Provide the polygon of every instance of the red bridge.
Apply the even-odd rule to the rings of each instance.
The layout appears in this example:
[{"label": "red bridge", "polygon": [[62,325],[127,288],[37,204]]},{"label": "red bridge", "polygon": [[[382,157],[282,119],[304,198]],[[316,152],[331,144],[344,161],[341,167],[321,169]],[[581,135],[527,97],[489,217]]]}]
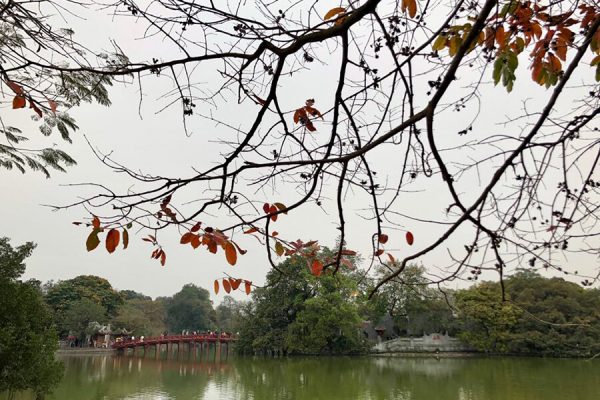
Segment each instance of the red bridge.
[{"label": "red bridge", "polygon": [[211,333],[207,334],[203,334],[177,335],[170,335],[166,336],[137,338],[133,340],[128,339],[116,342],[112,345],[112,348],[125,352],[129,349],[133,349],[134,355],[137,348],[144,348],[144,356],[149,347],[154,347],[155,356],[158,358],[162,350],[162,345],[166,346],[167,355],[175,349],[175,345],[177,345],[177,353],[180,353],[183,344],[186,344],[187,352],[193,352],[195,357],[198,349],[202,352],[205,348],[209,352],[211,345],[214,345],[215,353],[221,353],[222,345],[225,344],[228,353],[229,347],[229,343],[237,341],[231,335],[224,333],[219,334]]}]

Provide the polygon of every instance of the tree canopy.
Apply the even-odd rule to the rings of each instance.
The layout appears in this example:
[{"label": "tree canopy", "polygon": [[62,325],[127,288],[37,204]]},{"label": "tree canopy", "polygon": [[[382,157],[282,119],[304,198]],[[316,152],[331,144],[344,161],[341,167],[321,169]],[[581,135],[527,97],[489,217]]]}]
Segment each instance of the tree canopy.
[{"label": "tree canopy", "polygon": [[39,285],[33,281],[23,282],[19,280],[25,269],[24,261],[31,253],[35,246],[30,242],[13,249],[7,238],[0,238],[0,267],[3,271],[0,275],[0,352],[0,393],[8,392],[9,398],[16,392],[30,390],[39,398],[50,392],[62,377],[63,365],[53,357],[57,348],[58,338],[54,329],[50,311],[44,303]]},{"label": "tree canopy", "polygon": [[[174,230],[183,245],[222,254],[232,266],[245,253],[246,237],[253,235],[264,245],[266,259],[275,269],[279,258],[303,253],[315,275],[327,269],[339,270],[354,253],[345,247],[355,210],[367,223],[360,227],[373,264],[400,257],[373,288],[373,292],[403,273],[408,264],[436,252],[451,254],[433,284],[466,276],[476,281],[481,269],[495,271],[501,281],[510,268],[526,264],[576,275],[583,285],[591,285],[598,276],[568,270],[565,253],[598,251],[597,242],[586,240],[598,234],[598,182],[596,169],[600,156],[597,128],[600,70],[600,12],[595,1],[454,0],[446,2],[363,0],[330,3],[285,1],[274,4],[262,1],[225,3],[159,0],[143,6],[135,1],[119,2],[103,7],[141,29],[153,52],[130,59],[115,40],[110,51],[93,50],[85,44],[85,33],[59,28],[57,16],[67,21],[79,11],[92,11],[97,2],[67,4],[60,8],[51,0],[36,2],[13,0],[0,3],[3,101],[18,109],[29,107],[45,136],[56,128],[67,141],[77,126],[68,111],[85,101],[109,105],[110,85],[116,80],[159,91],[158,111],[178,106],[184,131],[216,124],[217,128],[203,143],[217,141],[220,151],[196,159],[191,172],[151,175],[106,154],[97,154],[106,166],[129,176],[136,186],[123,192],[91,183],[94,193],[73,204],[92,211],[86,245],[91,252],[103,241],[109,253],[128,246],[130,227],[142,228],[152,256],[165,265],[168,247],[158,232]],[[334,212],[340,240],[334,255],[320,260],[317,241],[277,233],[277,221],[292,214],[313,215],[323,210]],[[16,146],[30,136],[12,125],[1,128],[8,144],[0,146],[0,163],[7,168],[59,168],[74,161],[54,147],[31,153]],[[251,283],[233,281],[248,292]],[[152,82],[171,84],[165,92]],[[400,253],[391,243],[407,243]]]}]

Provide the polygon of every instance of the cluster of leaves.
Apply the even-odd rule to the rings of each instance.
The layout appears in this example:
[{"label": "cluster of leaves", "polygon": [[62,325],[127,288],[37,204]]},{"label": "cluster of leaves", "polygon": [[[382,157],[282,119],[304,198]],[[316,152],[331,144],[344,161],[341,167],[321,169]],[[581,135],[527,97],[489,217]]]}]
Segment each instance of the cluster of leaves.
[{"label": "cluster of leaves", "polygon": [[106,230],[108,230],[105,240],[105,245],[108,252],[113,253],[117,248],[121,242],[121,238],[122,236],[123,249],[127,248],[129,244],[129,234],[128,229],[132,228],[132,223],[127,224],[126,227],[122,227],[122,232],[115,228],[102,227],[100,219],[96,216],[93,216],[91,223],[73,222],[74,225],[84,225],[88,227],[92,227],[92,230],[86,240],[86,248],[88,252],[97,248],[100,243],[100,239],[98,235]]},{"label": "cluster of leaves", "polygon": [[[515,72],[518,66],[518,56],[531,45],[533,47],[530,56],[532,61],[530,65],[532,79],[539,84],[548,87],[556,85],[563,71],[562,62],[566,61],[569,48],[575,47],[576,33],[570,28],[578,23],[581,32],[587,33],[591,25],[600,14],[597,7],[581,3],[577,8],[579,16],[574,10],[559,14],[549,14],[550,5],[545,6],[529,1],[510,1],[505,3],[500,12],[489,19],[486,27],[471,44],[469,52],[480,46],[486,52],[491,53],[490,59],[495,59],[493,70],[493,78],[496,85],[500,82],[510,92],[513,88],[516,77]],[[436,38],[432,46],[434,52],[447,48],[450,56],[454,56],[471,31],[472,23],[450,26]],[[600,62],[600,31],[593,36],[590,48],[597,56],[592,60],[591,65],[596,67]],[[600,81],[600,71],[597,66],[596,80]]]},{"label": "cluster of leaves", "polygon": [[[239,287],[241,291],[240,285],[243,281],[244,284],[244,290],[247,296],[251,293],[252,287],[252,282],[248,280],[244,280],[240,278],[236,278],[228,277],[221,280],[224,291],[228,294],[233,290],[237,290]],[[213,285],[215,294],[218,294],[220,286],[219,284],[219,280],[215,280]]]},{"label": "cluster of leaves", "polygon": [[320,111],[313,107],[314,103],[315,103],[314,99],[308,99],[303,107],[296,109],[294,113],[293,118],[294,123],[298,124],[298,123],[305,127],[308,131],[312,132],[316,131],[316,129],[310,117],[324,119]]}]

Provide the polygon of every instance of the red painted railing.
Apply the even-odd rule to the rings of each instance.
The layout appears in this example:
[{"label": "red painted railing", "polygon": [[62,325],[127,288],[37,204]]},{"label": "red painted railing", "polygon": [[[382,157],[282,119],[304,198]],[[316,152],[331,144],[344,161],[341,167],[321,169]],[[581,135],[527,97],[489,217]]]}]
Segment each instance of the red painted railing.
[{"label": "red painted railing", "polygon": [[230,335],[226,334],[192,334],[188,335],[169,335],[165,336],[137,338],[133,340],[128,339],[113,343],[112,348],[118,349],[138,347],[141,346],[148,346],[160,344],[178,343],[185,342],[212,343],[220,342],[221,343],[226,343],[237,340]]}]

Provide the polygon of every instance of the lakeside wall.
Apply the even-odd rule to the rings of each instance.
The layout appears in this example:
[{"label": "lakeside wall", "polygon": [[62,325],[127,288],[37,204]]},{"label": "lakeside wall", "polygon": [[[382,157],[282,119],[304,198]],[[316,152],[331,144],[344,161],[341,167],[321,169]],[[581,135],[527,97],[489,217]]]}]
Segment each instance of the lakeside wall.
[{"label": "lakeside wall", "polygon": [[469,352],[474,350],[456,338],[451,337],[446,334],[440,334],[434,333],[427,335],[425,334],[421,337],[404,337],[380,342],[373,347],[372,351],[376,353],[401,352]]}]

